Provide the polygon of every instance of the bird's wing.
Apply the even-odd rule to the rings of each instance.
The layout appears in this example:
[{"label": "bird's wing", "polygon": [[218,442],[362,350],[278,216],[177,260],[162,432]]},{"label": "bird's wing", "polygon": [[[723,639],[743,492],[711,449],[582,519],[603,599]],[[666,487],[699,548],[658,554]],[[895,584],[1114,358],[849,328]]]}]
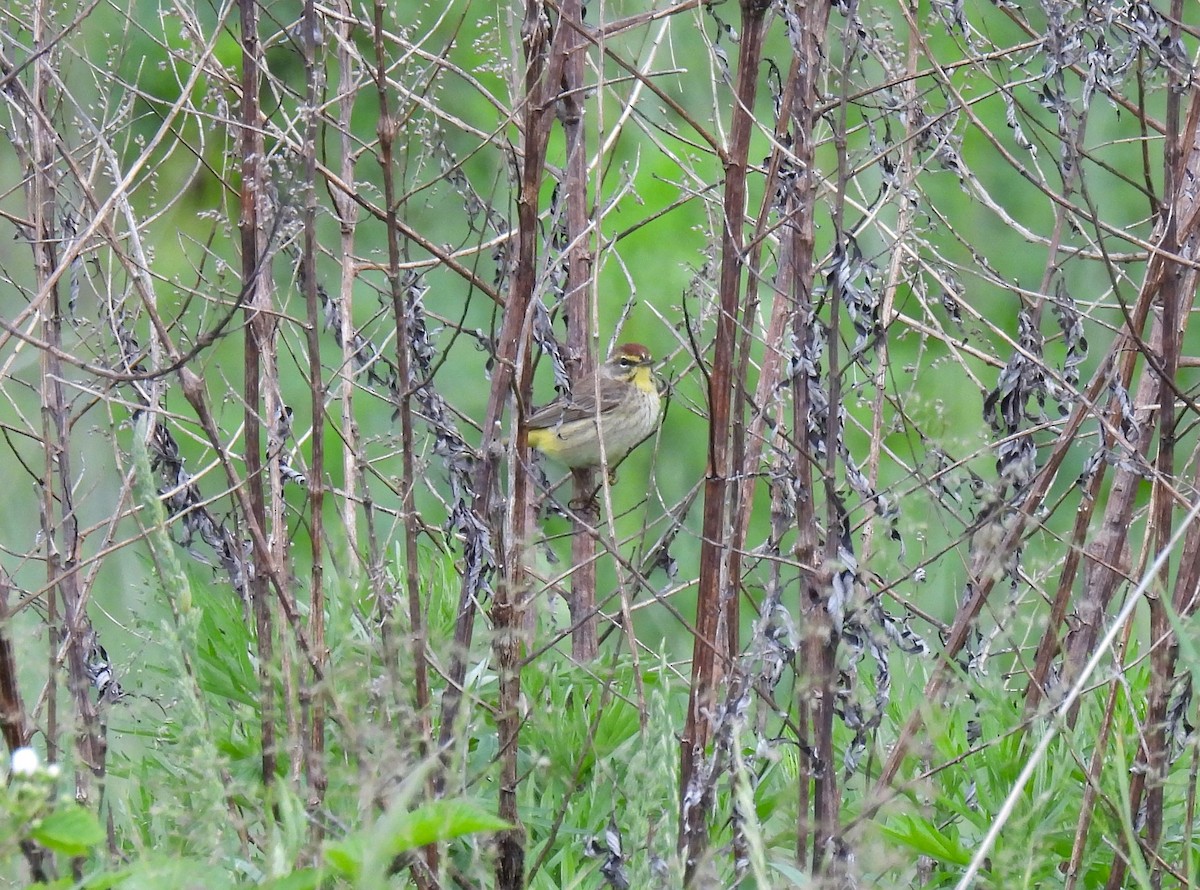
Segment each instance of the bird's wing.
[{"label": "bird's wing", "polygon": [[[595,381],[589,377],[576,383],[570,396],[561,397],[533,412],[526,419],[527,427],[535,429],[551,428],[565,423],[592,418],[597,414],[595,398]],[[618,404],[621,397],[620,388],[612,385],[612,381],[600,380],[600,413],[610,410]]]}]

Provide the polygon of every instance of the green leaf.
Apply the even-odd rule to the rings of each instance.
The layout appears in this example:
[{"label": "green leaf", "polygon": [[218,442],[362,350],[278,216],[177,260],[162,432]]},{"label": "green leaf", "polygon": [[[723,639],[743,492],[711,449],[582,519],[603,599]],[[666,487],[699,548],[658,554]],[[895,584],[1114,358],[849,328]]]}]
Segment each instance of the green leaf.
[{"label": "green leaf", "polygon": [[361,871],[364,847],[363,838],[358,835],[353,835],[340,842],[326,845],[324,853],[325,862],[344,876],[352,879],[356,878]]},{"label": "green leaf", "polygon": [[50,814],[30,833],[34,840],[51,850],[69,856],[81,856],[104,840],[104,831],[95,815],[90,811],[80,806],[71,804]]},{"label": "green leaf", "polygon": [[392,856],[432,843],[451,839],[478,832],[498,831],[510,827],[508,823],[480,805],[468,801],[443,800],[431,802],[412,811],[388,812],[372,832]]},{"label": "green leaf", "polygon": [[772,869],[790,881],[793,886],[798,888],[811,886],[812,882],[811,877],[793,864],[782,860],[773,860],[769,864]]},{"label": "green leaf", "polygon": [[881,832],[899,843],[940,862],[966,866],[971,860],[971,854],[956,840],[949,837],[927,821],[907,816],[901,816],[894,820],[894,824],[882,827]]},{"label": "green leaf", "polygon": [[460,800],[442,800],[429,803],[410,811],[399,804],[393,805],[370,829],[326,850],[326,858],[330,865],[356,879],[359,886],[368,887],[381,886],[393,862],[398,855],[435,842],[444,841],[474,833],[498,831],[511,827],[507,822],[479,804]]}]

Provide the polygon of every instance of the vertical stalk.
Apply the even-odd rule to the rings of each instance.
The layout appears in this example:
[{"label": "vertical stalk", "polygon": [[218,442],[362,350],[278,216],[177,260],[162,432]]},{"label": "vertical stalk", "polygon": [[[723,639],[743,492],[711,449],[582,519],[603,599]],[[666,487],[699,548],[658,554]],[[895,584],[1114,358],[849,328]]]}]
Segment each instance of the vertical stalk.
[{"label": "vertical stalk", "polygon": [[[565,177],[566,233],[568,247],[566,292],[567,344],[573,379],[577,380],[594,370],[595,359],[589,346],[592,296],[592,263],[587,206],[587,165],[584,120],[584,49],[582,7],[580,0],[567,0],[562,4],[559,28],[564,31],[562,49],[564,55],[562,93],[558,99],[567,152]],[[572,651],[574,658],[582,663],[592,661],[597,655],[597,623],[595,613],[596,559],[596,538],[588,520],[598,519],[598,511],[585,509],[573,521],[571,593],[569,605],[573,628]],[[595,472],[590,470],[575,470],[572,475],[576,503],[582,504],[595,491]]]},{"label": "vertical stalk", "polygon": [[[384,565],[388,555],[382,547],[376,521],[375,505],[369,482],[368,462],[364,456],[353,401],[360,339],[354,323],[354,292],[356,259],[353,248],[359,209],[350,195],[345,195],[339,208],[342,239],[340,336],[342,347],[342,367],[345,373],[342,389],[342,415],[347,438],[343,461],[351,494],[356,490],[360,496],[366,535],[366,576],[379,619],[381,656],[394,694],[400,696],[402,687],[394,619],[395,597]],[[343,175],[353,182],[358,144],[352,137],[354,101],[358,86],[351,73],[360,61],[354,43],[352,23],[356,20],[351,7],[345,6],[344,32],[339,40],[341,73],[339,114],[341,119]],[[357,518],[349,496],[343,515],[351,541],[357,545]],[[399,219],[390,205],[384,210],[389,239]],[[374,77],[387,79],[384,56],[377,56]],[[375,33],[372,38],[382,40],[382,34]],[[388,166],[383,175],[392,175]],[[377,52],[384,52],[379,41]]]},{"label": "vertical stalk", "polygon": [[70,446],[70,409],[63,384],[65,377],[62,362],[62,311],[57,252],[59,234],[57,225],[59,180],[55,167],[57,134],[50,128],[50,93],[54,82],[51,53],[42,51],[48,22],[49,6],[40,2],[34,5],[33,40],[37,51],[28,117],[31,129],[30,150],[33,169],[28,191],[33,237],[34,270],[42,305],[42,338],[49,347],[40,353],[41,401],[41,429],[45,460],[42,478],[41,531],[45,549],[50,630],[48,755],[57,757],[57,710],[56,679],[61,649],[55,602],[61,602],[63,625],[61,645],[65,647],[68,689],[75,711],[76,739],[75,798],[83,804],[91,799],[92,778],[102,779],[107,745],[95,703],[91,700],[86,651],[90,628],[86,614],[86,599],[77,575],[80,539],[73,484],[74,478]]},{"label": "vertical stalk", "polygon": [[[1147,784],[1146,839],[1149,850],[1158,853],[1163,837],[1163,789],[1169,764],[1166,739],[1166,716],[1174,675],[1176,649],[1170,619],[1161,597],[1150,597],[1151,639],[1157,644],[1151,655],[1151,674],[1143,740],[1145,769],[1139,773]],[[1159,415],[1159,449],[1156,479],[1175,479],[1176,401],[1179,361],[1187,298],[1180,289],[1187,272],[1174,267],[1164,279],[1161,303],[1164,330]],[[1163,190],[1170,212],[1166,213],[1163,246],[1171,254],[1182,254],[1179,219],[1184,193],[1180,187],[1181,129],[1180,110],[1183,88],[1174,70],[1170,76],[1172,83],[1167,95]],[[1174,497],[1167,485],[1157,484],[1152,509],[1160,548],[1165,547],[1172,535]],[[1155,856],[1152,865],[1152,881],[1157,887],[1162,881],[1162,862]],[[1182,16],[1182,0],[1173,0],[1172,15]],[[1179,40],[1179,18],[1171,23],[1172,39]],[[1165,580],[1159,589],[1166,590]]]},{"label": "vertical stalk", "polygon": [[[354,255],[355,233],[358,220],[358,206],[351,196],[338,189],[329,191],[340,225],[340,250],[337,258],[340,277],[337,297],[339,329],[335,333],[341,346],[339,401],[341,409],[343,483],[346,495],[338,499],[344,531],[349,545],[347,549],[351,577],[357,577],[363,565],[360,555],[358,530],[359,488],[361,472],[359,431],[354,409],[356,358],[353,300],[356,271]],[[341,182],[354,183],[357,144],[353,138],[352,120],[356,84],[354,74],[357,63],[357,51],[352,52],[354,21],[349,0],[338,0],[335,26],[338,70],[336,130]],[[369,556],[367,566],[374,565],[373,556]]]},{"label": "vertical stalk", "polygon": [[[40,293],[49,281],[54,265],[52,232],[47,230],[46,213],[53,221],[54,205],[47,207],[48,195],[54,192],[45,182],[52,151],[43,127],[46,89],[50,78],[43,69],[47,62],[40,54],[35,61],[35,75],[29,100],[28,118],[30,126],[29,161],[35,172],[27,193],[31,219],[34,225],[33,264]],[[59,760],[59,732],[58,694],[59,682],[58,658],[61,642],[59,622],[59,598],[50,557],[55,548],[54,501],[50,481],[53,477],[52,447],[43,411],[42,445],[45,457],[45,465],[41,482],[40,533],[47,551],[46,621],[47,631],[47,720],[46,741],[48,762]],[[32,38],[36,48],[44,39],[44,2],[34,4],[34,24]],[[41,372],[44,387],[47,382],[47,356],[43,354]]]},{"label": "vertical stalk", "polygon": [[[1167,572],[1156,583],[1157,595],[1148,595],[1152,649],[1150,655],[1150,676],[1145,715],[1141,724],[1141,741],[1129,785],[1129,812],[1145,812],[1144,854],[1137,850],[1117,851],[1106,888],[1121,887],[1130,856],[1147,855],[1153,887],[1161,887],[1163,867],[1159,852],[1164,833],[1164,787],[1169,767],[1165,719],[1174,678],[1177,649],[1171,618],[1164,603]],[[1180,348],[1196,280],[1195,272],[1164,259],[1165,269],[1161,279],[1160,300],[1163,332],[1158,360],[1158,448],[1151,505],[1152,525],[1159,550],[1165,549],[1173,534],[1175,488],[1161,481],[1175,479],[1176,404]],[[1193,184],[1184,172],[1195,172],[1196,132],[1192,130],[1181,132],[1180,107],[1182,87],[1173,71],[1166,112],[1161,245],[1165,255],[1195,259],[1198,237]],[[1177,610],[1185,599],[1190,605],[1195,593],[1177,586],[1171,607]],[[1184,564],[1181,557],[1177,582],[1194,577],[1194,566]],[[1182,15],[1181,0],[1174,0],[1171,14]],[[1187,124],[1196,127],[1195,98]],[[1173,39],[1179,40],[1179,19],[1172,22]],[[1183,138],[1186,134],[1188,153],[1184,154]],[[1191,555],[1185,543],[1183,556]],[[1187,228],[1180,229],[1181,218]]]},{"label": "vertical stalk", "polygon": [[[261,530],[267,530],[261,435],[261,378],[260,355],[266,343],[265,326],[270,322],[261,312],[264,302],[262,221],[260,214],[264,185],[262,168],[264,147],[259,124],[259,74],[261,50],[258,33],[258,10],[256,0],[239,0],[242,53],[241,183],[239,228],[241,239],[243,285],[247,294],[244,312],[246,320],[243,356],[243,386],[246,472],[249,497],[249,525]],[[260,701],[261,769],[264,786],[272,783],[276,772],[275,693],[271,668],[274,663],[272,610],[268,590],[270,550],[265,546],[254,547],[256,568],[248,584],[256,626]]]},{"label": "vertical stalk", "polygon": [[[500,769],[498,814],[514,826],[497,837],[496,886],[502,890],[516,890],[524,885],[525,839],[517,807],[521,640],[527,586],[521,558],[528,539],[528,449],[524,442],[524,417],[517,417],[506,527],[495,504],[501,417],[514,389],[525,403],[530,389],[530,371],[527,359],[529,309],[536,284],[539,229],[538,211],[540,187],[544,178],[547,140],[553,121],[553,99],[563,75],[564,56],[560,47],[566,28],[559,28],[551,45],[542,3],[528,0],[521,34],[526,60],[521,139],[517,209],[517,256],[503,318],[482,435],[472,511],[476,523],[487,529],[494,547],[498,580],[493,595],[494,647],[499,675],[499,712],[497,717]],[[474,622],[478,591],[467,576],[462,587],[455,633],[455,651],[443,704],[439,745],[448,749],[456,725]]]},{"label": "vertical stalk", "polygon": [[[826,490],[823,557],[816,578],[809,578],[802,608],[806,630],[803,651],[812,720],[814,758],[806,761],[805,780],[811,775],[814,834],[812,852],[812,869],[815,874],[835,865],[825,861],[839,834],[840,795],[833,737],[837,703],[839,631],[833,612],[841,607],[830,604],[833,590],[829,567],[838,566],[845,509],[836,492],[842,407],[841,346],[842,288],[835,283],[828,296],[830,330],[827,342],[829,368],[823,482]],[[831,212],[836,257],[848,257],[850,250],[845,231],[847,173],[848,80],[841,76],[838,114],[833,135],[837,161],[837,191]],[[806,73],[806,88],[801,95],[814,103],[799,110],[798,126],[806,131],[797,141],[814,141],[816,81],[811,79],[820,66],[820,34],[813,21],[817,4],[805,4],[801,29],[804,46],[801,67]],[[856,48],[857,1],[849,1],[842,36],[843,67],[849,67]],[[813,250],[813,200],[802,209],[804,224],[802,239],[809,251]],[[812,335],[800,321],[812,311],[808,307],[795,317],[797,337]],[[811,277],[801,283],[806,297],[811,296]],[[793,430],[798,442],[803,440],[805,427]],[[805,184],[815,191],[816,182],[805,175]],[[811,254],[805,267],[811,272],[815,265]],[[816,20],[827,22],[828,6]],[[801,526],[816,527],[804,517]],[[798,454],[797,462],[812,463]]]},{"label": "vertical stalk", "polygon": [[[20,692],[15,651],[10,633],[10,622],[9,598],[13,585],[7,573],[0,567],[0,731],[9,753],[20,747],[28,745],[33,734],[33,725],[29,719]],[[32,841],[26,840],[19,844],[33,880],[48,883],[50,878],[47,868],[49,851]]]},{"label": "vertical stalk", "polygon": [[7,572],[0,568],[0,732],[10,753],[17,748],[27,745],[32,734],[32,726],[29,722],[18,683],[16,657],[11,635],[9,601],[12,584]]},{"label": "vertical stalk", "polygon": [[[325,669],[328,663],[325,639],[325,593],[323,583],[324,554],[323,549],[324,529],[323,525],[325,458],[325,402],[327,389],[321,359],[320,335],[322,318],[316,278],[317,231],[316,154],[319,135],[317,106],[321,96],[322,70],[315,62],[320,30],[314,0],[305,0],[303,41],[306,77],[304,155],[304,191],[302,267],[301,271],[307,314],[306,339],[312,423],[311,458],[308,477],[311,551],[309,634],[313,655]],[[307,805],[310,817],[312,847],[318,847],[322,838],[322,820],[315,817],[323,802],[328,782],[324,761],[326,710],[322,692],[317,685],[317,673],[310,670],[308,682],[302,686],[302,704],[306,705],[305,767],[308,790]]]},{"label": "vertical stalk", "polygon": [[[765,14],[770,4],[763,0],[741,0],[742,37],[731,129],[731,143],[725,164],[724,217],[718,311],[713,362],[708,381],[709,421],[708,471],[704,490],[703,527],[697,597],[697,611],[689,703],[681,745],[680,849],[685,852],[685,881],[694,881],[707,848],[707,822],[712,803],[711,789],[703,787],[702,765],[711,736],[718,670],[723,672],[726,647],[719,646],[718,631],[722,618],[722,605],[735,600],[739,579],[731,577],[726,538],[732,470],[730,459],[731,411],[736,323],[740,315],[748,159],[764,33]],[[726,624],[729,633],[737,632]]]},{"label": "vertical stalk", "polygon": [[[422,759],[428,755],[432,736],[424,612],[421,602],[417,541],[419,526],[414,499],[412,388],[409,357],[410,345],[407,298],[400,271],[401,260],[393,154],[397,125],[390,104],[384,38],[385,3],[375,0],[374,12],[375,79],[379,111],[377,131],[384,188],[387,229],[388,263],[387,273],[396,333],[396,360],[399,403],[397,407],[401,436],[401,465],[400,488],[404,537],[404,579],[410,625],[410,635],[414,672],[413,692],[418,734],[417,754]],[[437,875],[438,847],[432,843],[423,850],[429,874],[417,867],[411,871],[417,886],[422,889],[434,886],[429,875]],[[430,792],[434,791],[430,775]]]}]

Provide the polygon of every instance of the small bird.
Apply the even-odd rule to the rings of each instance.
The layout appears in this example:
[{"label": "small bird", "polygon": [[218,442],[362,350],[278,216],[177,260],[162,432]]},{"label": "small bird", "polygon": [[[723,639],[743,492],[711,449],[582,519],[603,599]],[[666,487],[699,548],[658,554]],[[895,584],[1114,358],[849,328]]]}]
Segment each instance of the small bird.
[{"label": "small bird", "polygon": [[660,417],[660,396],[652,372],[653,360],[646,346],[635,343],[626,343],[618,347],[595,374],[590,374],[574,383],[570,396],[562,396],[532,413],[527,419],[527,444],[565,466],[575,469],[597,467],[602,463],[601,443],[603,439],[603,456],[610,466],[614,465],[654,432]]}]

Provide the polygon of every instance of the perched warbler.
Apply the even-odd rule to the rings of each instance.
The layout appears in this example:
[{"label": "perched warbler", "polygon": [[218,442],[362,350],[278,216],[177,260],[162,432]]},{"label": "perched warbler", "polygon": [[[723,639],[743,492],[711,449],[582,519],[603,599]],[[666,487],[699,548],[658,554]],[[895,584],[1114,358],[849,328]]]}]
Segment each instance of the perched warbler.
[{"label": "perched warbler", "polygon": [[619,346],[597,371],[575,382],[570,395],[561,397],[534,411],[527,419],[527,443],[556,461],[570,468],[586,468],[599,466],[603,457],[613,466],[652,433],[659,421],[660,397],[652,371],[653,360],[647,348],[640,344],[628,343]]}]

